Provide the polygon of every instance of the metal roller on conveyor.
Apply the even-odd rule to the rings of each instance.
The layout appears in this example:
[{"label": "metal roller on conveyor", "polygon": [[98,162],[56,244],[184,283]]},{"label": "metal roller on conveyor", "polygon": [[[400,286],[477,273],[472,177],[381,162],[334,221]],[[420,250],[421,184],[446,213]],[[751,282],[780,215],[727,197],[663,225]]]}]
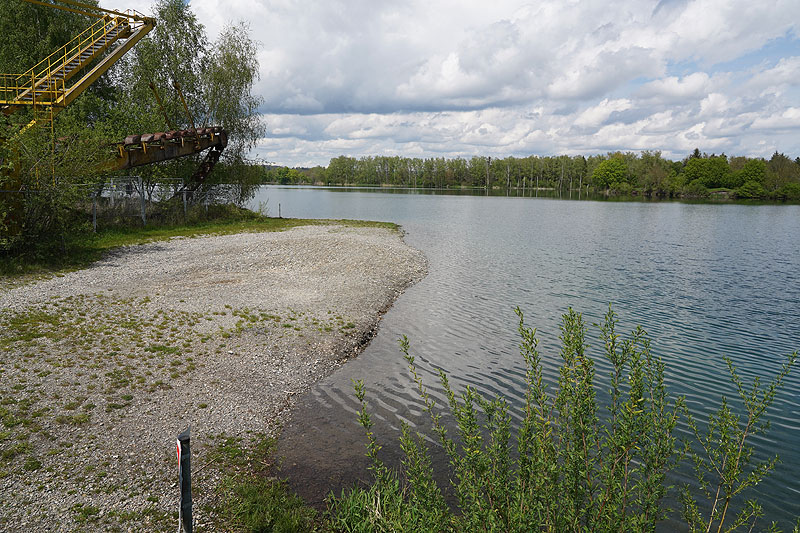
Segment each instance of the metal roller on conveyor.
[{"label": "metal roller on conveyor", "polygon": [[117,151],[115,160],[109,162],[106,168],[110,170],[121,170],[182,157],[209,150],[195,177],[201,180],[206,177],[218,160],[228,141],[227,133],[222,127],[211,127],[170,131],[127,136],[123,142],[117,143]]}]

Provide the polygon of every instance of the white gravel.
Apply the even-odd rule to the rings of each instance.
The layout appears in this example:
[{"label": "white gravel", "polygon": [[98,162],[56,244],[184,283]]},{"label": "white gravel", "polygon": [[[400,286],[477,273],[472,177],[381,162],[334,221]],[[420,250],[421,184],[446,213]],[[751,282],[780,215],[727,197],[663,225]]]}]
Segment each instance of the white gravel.
[{"label": "white gravel", "polygon": [[174,444],[177,433],[191,425],[198,509],[216,481],[216,473],[203,469],[204,455],[219,434],[243,437],[256,433],[276,435],[294,397],[361,350],[374,333],[381,315],[405,288],[426,274],[424,255],[405,245],[399,232],[380,228],[329,225],[299,227],[287,231],[179,239],[119,249],[90,268],[0,292],[0,395],[3,423],[0,427],[0,527],[1,531],[142,530],[175,529],[170,517],[176,505]]}]

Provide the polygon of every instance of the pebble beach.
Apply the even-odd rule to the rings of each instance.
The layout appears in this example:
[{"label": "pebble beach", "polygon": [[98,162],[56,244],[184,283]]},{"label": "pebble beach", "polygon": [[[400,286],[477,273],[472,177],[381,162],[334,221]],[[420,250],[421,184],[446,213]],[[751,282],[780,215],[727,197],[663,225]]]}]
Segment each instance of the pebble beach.
[{"label": "pebble beach", "polygon": [[88,268],[0,290],[0,453],[0,531],[134,531],[159,528],[157,522],[177,510],[175,438],[184,428],[191,427],[196,508],[201,508],[219,479],[213,468],[207,468],[206,453],[222,438],[276,437],[297,395],[362,351],[377,330],[381,317],[403,290],[426,275],[425,256],[405,244],[399,230],[332,224],[298,227],[281,232],[183,238],[117,249]]}]

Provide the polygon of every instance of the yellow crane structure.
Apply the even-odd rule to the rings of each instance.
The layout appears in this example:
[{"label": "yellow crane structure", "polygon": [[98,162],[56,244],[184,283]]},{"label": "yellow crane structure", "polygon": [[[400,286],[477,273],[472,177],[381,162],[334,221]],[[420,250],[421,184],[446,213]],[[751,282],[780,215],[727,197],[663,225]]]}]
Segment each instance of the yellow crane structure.
[{"label": "yellow crane structure", "polygon": [[[22,74],[0,74],[0,109],[4,115],[9,115],[24,107],[32,108],[34,112],[31,121],[23,127],[23,131],[36,125],[53,127],[53,118],[70,104],[140,40],[155,27],[156,20],[130,10],[125,13],[105,9],[71,0],[58,0],[66,5],[49,3],[38,0],[22,0],[27,2],[81,14],[96,20],[91,26]],[[76,75],[96,61],[96,65],[76,80]]]},{"label": "yellow crane structure", "polygon": [[[49,127],[52,137],[55,116],[69,105],[140,40],[156,26],[156,20],[132,10],[122,12],[105,9],[73,0],[57,0],[61,5],[40,0],[21,0],[26,2],[68,11],[96,19],[91,26],[27,71],[21,74],[0,74],[0,111],[7,116],[23,108],[31,108],[33,112],[30,121],[21,127],[17,135],[35,126]],[[129,136],[117,145],[116,155],[102,166],[107,170],[120,170],[186,156],[210,149],[196,176],[202,179],[209,173],[227,144],[227,134],[221,127],[195,128],[193,123],[191,129]],[[179,87],[176,83],[175,88],[188,112]],[[93,65],[91,69],[78,78],[79,73]]]},{"label": "yellow crane structure", "polygon": [[[106,9],[72,0],[21,0],[26,2],[76,13],[90,18],[95,21],[81,33],[21,74],[0,74],[0,113],[8,116],[27,108],[32,111],[19,124],[18,129],[7,138],[0,137],[0,144],[13,141],[26,131],[36,127],[49,129],[52,150],[56,149],[54,118],[104,74],[127,52],[156,26],[156,20],[133,10],[123,12]],[[227,143],[227,132],[219,127],[197,128],[192,125],[191,129],[129,136],[116,144],[116,148],[101,167],[109,171],[126,169],[208,151],[192,179],[196,183],[201,183],[217,162]],[[10,201],[10,232],[18,231],[22,207],[20,198]],[[22,187],[18,167],[11,171],[12,181],[6,185],[13,192]],[[184,101],[178,84],[174,87]],[[39,170],[36,166],[37,184]],[[55,184],[55,168],[53,178]]]}]

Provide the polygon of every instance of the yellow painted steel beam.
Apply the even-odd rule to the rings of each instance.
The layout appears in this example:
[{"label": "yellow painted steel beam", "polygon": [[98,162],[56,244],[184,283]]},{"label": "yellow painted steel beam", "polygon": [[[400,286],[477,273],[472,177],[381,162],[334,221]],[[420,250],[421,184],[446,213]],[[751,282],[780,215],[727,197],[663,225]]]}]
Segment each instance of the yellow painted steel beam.
[{"label": "yellow painted steel beam", "polygon": [[163,104],[159,94],[155,86],[151,80],[149,86],[154,95],[160,109],[165,119],[165,122],[172,131],[176,129],[169,118]]},{"label": "yellow painted steel beam", "polygon": [[54,107],[54,111],[60,112],[60,110],[72,103],[78,96],[101,76],[118,60],[149,32],[154,28],[154,24],[145,22],[129,37],[125,43],[117,47],[113,52],[106,56],[88,73],[71,87],[67,89],[65,94],[56,100]]},{"label": "yellow painted steel beam", "polygon": [[[4,105],[2,112],[7,115],[13,113],[17,107],[32,105],[48,106],[54,104],[59,95],[66,92],[65,83],[107,49],[116,41],[122,38],[129,38],[131,34],[130,22],[124,19],[104,17],[52,54],[22,75],[0,74],[0,94],[6,96],[0,100],[0,105]],[[93,45],[116,29],[116,35],[101,48],[92,51]],[[25,95],[32,95],[35,99],[24,99]],[[76,66],[68,68],[72,62],[77,62]],[[48,89],[39,89],[44,85],[50,85]],[[90,55],[82,57],[88,51]],[[70,47],[76,40],[78,43]],[[14,96],[10,100],[7,96]]]},{"label": "yellow painted steel beam", "polygon": [[76,9],[45,2],[38,0],[22,0],[29,3],[58,9],[90,17],[97,18],[102,18],[105,16],[98,13],[94,13],[80,10]]},{"label": "yellow painted steel beam", "polygon": [[[118,47],[110,54],[106,56],[89,72],[82,78],[72,86],[64,91],[64,93],[48,106],[52,108],[51,120],[70,104],[104,73],[154,27],[152,24],[144,23],[131,35],[125,43]],[[21,129],[20,133],[25,132],[36,124],[38,120],[34,119]]]},{"label": "yellow painted steel beam", "polygon": [[100,7],[71,0],[57,0],[60,2],[90,11],[84,11],[52,3],[44,2],[40,0],[22,0],[30,3],[72,12],[83,15],[96,18],[104,18],[97,12],[114,15],[131,19],[142,22],[149,22],[154,23],[154,19],[137,13],[132,10],[128,13],[105,9]]}]

